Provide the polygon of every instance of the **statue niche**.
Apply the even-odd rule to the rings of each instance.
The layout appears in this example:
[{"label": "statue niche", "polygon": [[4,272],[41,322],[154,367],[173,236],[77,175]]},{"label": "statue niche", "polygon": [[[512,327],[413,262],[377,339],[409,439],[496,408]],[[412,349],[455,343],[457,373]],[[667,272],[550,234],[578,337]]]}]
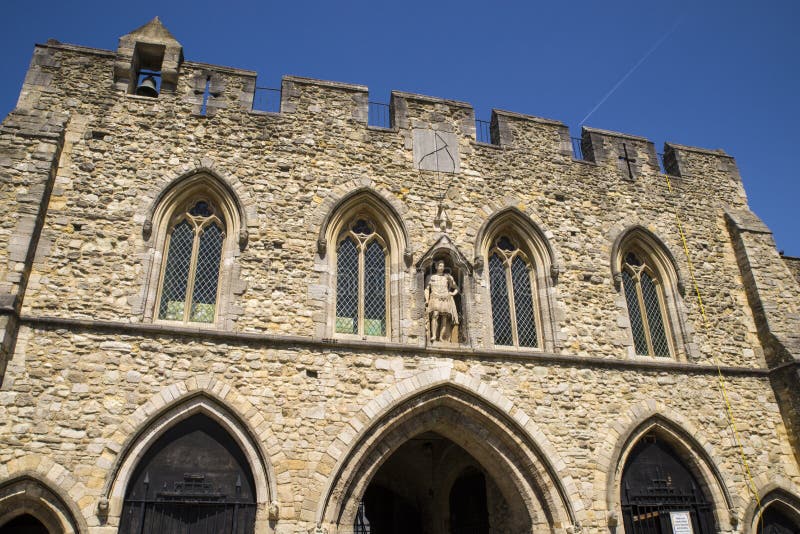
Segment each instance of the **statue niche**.
[{"label": "statue niche", "polygon": [[454,343],[458,342],[458,336],[460,316],[455,299],[460,296],[459,288],[451,273],[452,269],[446,270],[445,261],[440,259],[434,262],[435,271],[428,275],[424,292],[426,306],[427,332],[428,339],[433,342],[445,341]]},{"label": "statue niche", "polygon": [[469,271],[469,265],[461,254],[447,236],[442,236],[437,242],[421,259],[416,266],[421,279],[420,283],[424,297],[424,316],[425,333],[428,343],[463,343],[467,341],[465,322],[465,303],[468,296],[464,294],[469,288],[465,286],[465,276]]}]

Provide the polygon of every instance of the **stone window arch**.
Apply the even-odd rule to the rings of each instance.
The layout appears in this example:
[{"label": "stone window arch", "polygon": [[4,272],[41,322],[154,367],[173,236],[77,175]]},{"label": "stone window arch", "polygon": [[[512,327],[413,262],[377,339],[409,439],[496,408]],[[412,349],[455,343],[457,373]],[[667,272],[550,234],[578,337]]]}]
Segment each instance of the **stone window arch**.
[{"label": "stone window arch", "polygon": [[150,241],[150,271],[147,277],[144,313],[144,320],[197,327],[224,327],[230,315],[234,259],[246,245],[247,233],[242,210],[234,193],[220,178],[209,172],[199,172],[174,181],[158,197],[143,228],[144,237]]},{"label": "stone window arch", "polygon": [[490,318],[485,322],[487,344],[500,348],[553,350],[555,346],[555,331],[553,301],[553,292],[558,270],[553,259],[553,251],[543,234],[529,218],[517,210],[512,208],[501,212],[487,222],[481,230],[478,241],[479,258],[476,262],[479,268],[485,271],[483,284],[486,292],[487,312]]},{"label": "stone window arch", "polygon": [[615,243],[613,249],[612,272],[615,285],[620,294],[620,305],[625,314],[628,332],[626,342],[631,355],[640,356],[685,358],[683,322],[679,320],[680,303],[679,298],[684,291],[680,281],[676,262],[665,246],[654,236],[644,228],[634,227],[622,234]]},{"label": "stone window arch", "polygon": [[401,309],[400,300],[402,278],[409,254],[407,233],[397,213],[386,201],[370,190],[360,190],[345,198],[333,209],[323,223],[319,244],[320,256],[326,256],[329,276],[326,330],[328,336],[363,339],[399,339]]},{"label": "stone window arch", "polygon": [[342,229],[336,241],[336,267],[335,320],[334,333],[345,334],[386,337],[388,321],[388,273],[387,264],[388,248],[385,240],[378,231],[378,224],[365,217],[357,216]]},{"label": "stone window arch", "polygon": [[57,486],[39,479],[29,473],[10,480],[0,483],[0,532],[47,532],[53,534],[74,534],[87,531],[86,525],[77,506],[69,497],[62,495]]}]

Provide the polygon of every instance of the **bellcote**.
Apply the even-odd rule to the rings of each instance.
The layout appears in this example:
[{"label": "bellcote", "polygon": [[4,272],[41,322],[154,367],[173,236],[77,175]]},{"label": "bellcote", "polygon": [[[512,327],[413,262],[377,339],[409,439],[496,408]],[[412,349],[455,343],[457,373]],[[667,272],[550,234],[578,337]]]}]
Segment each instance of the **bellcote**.
[{"label": "bellcote", "polygon": [[156,16],[150,22],[123,36],[119,40],[114,70],[114,81],[116,89],[132,94],[155,97],[161,92],[174,93],[177,83],[179,69],[183,59],[182,46]]}]

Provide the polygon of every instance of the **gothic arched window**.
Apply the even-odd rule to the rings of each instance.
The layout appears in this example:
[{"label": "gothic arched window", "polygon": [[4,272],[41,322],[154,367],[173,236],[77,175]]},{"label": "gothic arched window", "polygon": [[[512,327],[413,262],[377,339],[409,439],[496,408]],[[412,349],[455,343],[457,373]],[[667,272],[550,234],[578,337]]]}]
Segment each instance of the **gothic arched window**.
[{"label": "gothic arched window", "polygon": [[165,246],[165,258],[159,288],[157,319],[188,323],[214,323],[216,316],[221,256],[225,235],[225,222],[212,202],[204,199],[193,199],[181,209],[176,210],[171,220]]},{"label": "gothic arched window", "polygon": [[636,250],[630,250],[624,255],[621,273],[623,290],[627,307],[634,344],[636,354],[665,357],[670,355],[670,347],[665,318],[666,317],[662,285],[657,272],[649,261],[649,257],[640,251]]},{"label": "gothic arched window", "polygon": [[536,307],[534,303],[535,282],[530,261],[526,255],[512,239],[502,234],[494,243],[489,252],[488,265],[494,339],[494,345],[522,347],[539,347]]},{"label": "gothic arched window", "polygon": [[346,227],[337,240],[336,257],[336,276],[335,333],[365,336],[387,336],[388,310],[387,306],[388,276],[388,248],[386,242],[376,231],[376,225],[364,218],[356,218]]}]

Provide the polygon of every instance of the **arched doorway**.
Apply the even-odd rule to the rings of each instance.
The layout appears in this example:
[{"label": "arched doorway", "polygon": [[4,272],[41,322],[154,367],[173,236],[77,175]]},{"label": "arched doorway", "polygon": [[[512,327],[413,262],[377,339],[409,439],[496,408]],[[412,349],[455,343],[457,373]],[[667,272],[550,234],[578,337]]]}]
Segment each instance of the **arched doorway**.
[{"label": "arched doorway", "polygon": [[35,474],[28,473],[0,483],[0,534],[7,534],[23,532],[33,534],[73,534],[87,531],[85,522],[76,521],[76,518],[81,519],[78,508],[68,495],[64,495],[51,488],[58,488],[51,481],[35,478]]},{"label": "arched doorway", "polygon": [[22,533],[29,534],[52,534],[42,522],[32,515],[28,514],[23,514],[18,516],[1,526],[0,527],[0,534],[18,534]]},{"label": "arched doorway", "polygon": [[[622,474],[621,499],[625,532],[641,534],[670,534],[677,531],[682,526],[686,532],[697,534],[709,534],[716,531],[711,502],[699,482],[670,445],[654,433],[649,433],[642,438],[630,452]],[[691,531],[687,528],[690,523]]]},{"label": "arched doorway", "polygon": [[254,480],[245,455],[229,434],[217,423],[205,415],[197,414],[182,421],[165,432],[146,452],[130,479],[126,492],[120,524],[120,534],[168,533],[189,531],[240,534],[254,533],[256,508]]},{"label": "arched doorway", "polygon": [[800,530],[800,523],[797,516],[788,509],[784,509],[780,504],[774,504],[767,507],[761,515],[757,524],[755,534],[797,534]]},{"label": "arched doorway", "polygon": [[363,496],[352,529],[357,534],[487,534],[491,531],[524,531],[530,528],[521,518],[509,513],[509,505],[493,479],[468,452],[449,439],[435,432],[428,431],[411,438],[397,449],[383,464],[370,481]]}]

